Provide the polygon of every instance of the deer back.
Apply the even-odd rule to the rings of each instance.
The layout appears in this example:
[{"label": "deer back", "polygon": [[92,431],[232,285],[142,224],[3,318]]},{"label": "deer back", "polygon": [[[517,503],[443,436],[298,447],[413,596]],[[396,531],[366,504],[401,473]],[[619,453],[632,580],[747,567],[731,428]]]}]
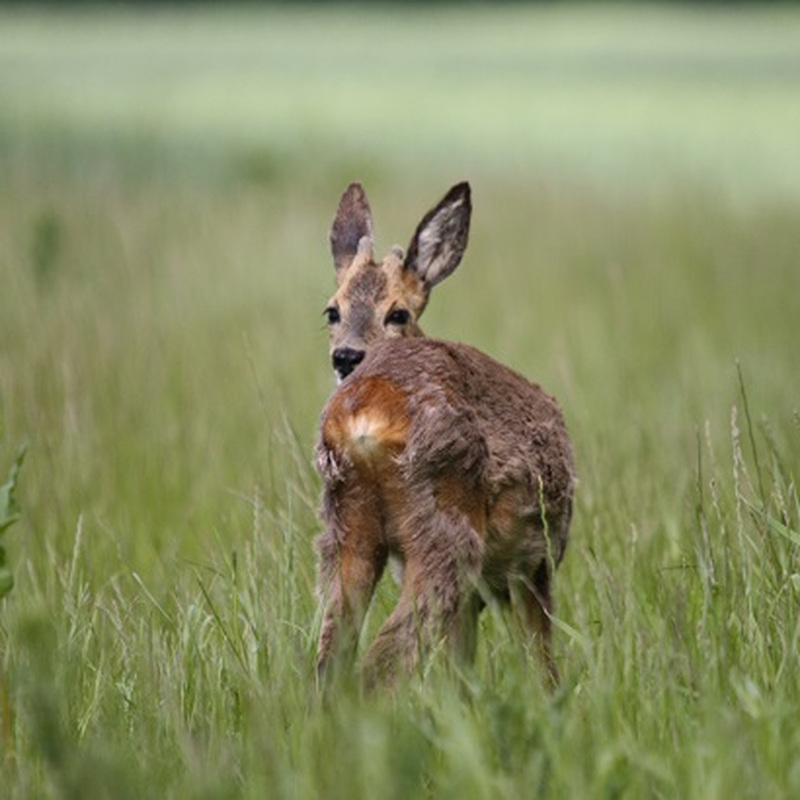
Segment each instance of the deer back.
[{"label": "deer back", "polygon": [[363,479],[381,480],[380,465],[397,466],[395,479],[416,487],[427,482],[434,488],[447,480],[457,480],[479,494],[491,526],[493,508],[510,489],[525,497],[533,515],[539,512],[555,533],[554,551],[558,559],[566,545],[566,533],[574,481],[571,449],[564,421],[556,401],[534,383],[470,346],[426,338],[379,342],[370,349],[357,371],[340,385],[323,412],[316,458],[325,482],[341,480],[349,468],[361,471]]}]

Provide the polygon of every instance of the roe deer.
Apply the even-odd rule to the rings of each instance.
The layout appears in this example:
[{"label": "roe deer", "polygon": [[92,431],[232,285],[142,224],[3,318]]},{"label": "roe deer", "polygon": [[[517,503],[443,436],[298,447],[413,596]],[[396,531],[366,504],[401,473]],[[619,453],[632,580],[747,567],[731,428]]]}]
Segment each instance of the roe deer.
[{"label": "roe deer", "polygon": [[476,645],[477,616],[490,597],[512,604],[537,642],[550,684],[558,682],[551,646],[552,577],[567,544],[575,479],[569,438],[557,402],[536,385],[470,346],[425,338],[417,324],[432,287],[454,271],[466,247],[471,211],[469,184],[460,183],[424,217],[413,236],[406,256],[395,246],[380,264],[373,260],[371,212],[362,186],[354,183],[343,193],[330,235],[338,289],[327,308],[332,362],[340,383],[323,411],[316,451],[317,466],[324,480],[322,516],[326,527],[318,541],[323,619],[318,651],[318,674],[322,677],[335,657],[353,658],[371,596],[390,556],[399,561],[402,570],[400,599],[364,658],[367,683],[412,670],[424,648],[442,638],[457,656],[472,660]]}]

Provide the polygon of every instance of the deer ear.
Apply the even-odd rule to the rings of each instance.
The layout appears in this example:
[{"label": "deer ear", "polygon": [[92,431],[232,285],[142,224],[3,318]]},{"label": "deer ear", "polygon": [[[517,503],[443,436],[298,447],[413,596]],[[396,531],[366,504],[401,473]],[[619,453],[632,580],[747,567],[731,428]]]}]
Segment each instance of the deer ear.
[{"label": "deer ear", "polygon": [[337,276],[340,277],[349,266],[358,252],[372,254],[372,217],[366,194],[359,183],[351,183],[342,195],[330,233],[330,244]]},{"label": "deer ear", "polygon": [[426,214],[420,223],[410,243],[403,268],[414,271],[430,289],[453,272],[460,262],[467,244],[471,214],[471,204],[470,185],[464,181],[452,187],[438,205]]}]

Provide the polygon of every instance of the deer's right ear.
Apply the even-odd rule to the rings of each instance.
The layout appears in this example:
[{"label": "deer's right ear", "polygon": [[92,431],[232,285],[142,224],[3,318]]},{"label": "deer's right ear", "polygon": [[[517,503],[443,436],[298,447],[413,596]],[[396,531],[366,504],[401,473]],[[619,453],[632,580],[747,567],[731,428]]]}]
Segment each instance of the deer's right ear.
[{"label": "deer's right ear", "polygon": [[343,275],[359,251],[363,254],[368,253],[371,257],[372,245],[372,223],[371,212],[366,194],[359,183],[351,183],[342,195],[330,233],[331,250],[338,280]]},{"label": "deer's right ear", "polygon": [[436,207],[427,213],[418,226],[409,246],[404,266],[408,269],[416,272],[429,289],[451,274],[460,262],[467,244],[471,215],[471,195],[469,183],[463,182],[452,187]]}]

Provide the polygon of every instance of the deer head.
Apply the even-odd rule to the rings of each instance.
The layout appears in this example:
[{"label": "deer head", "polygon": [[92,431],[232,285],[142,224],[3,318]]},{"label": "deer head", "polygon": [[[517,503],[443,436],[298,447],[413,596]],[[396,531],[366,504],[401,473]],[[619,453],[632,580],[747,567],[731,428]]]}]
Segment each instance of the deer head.
[{"label": "deer head", "polygon": [[371,211],[366,195],[360,184],[352,183],[343,194],[330,233],[330,241],[336,274],[337,290],[325,310],[329,331],[332,365],[339,381],[346,377],[363,359],[366,352],[374,343],[385,339],[424,336],[418,321],[426,306],[432,288],[454,271],[460,262],[467,244],[471,212],[470,186],[465,182],[453,186],[439,203],[422,218],[405,253],[395,245],[380,262],[375,261]]}]

